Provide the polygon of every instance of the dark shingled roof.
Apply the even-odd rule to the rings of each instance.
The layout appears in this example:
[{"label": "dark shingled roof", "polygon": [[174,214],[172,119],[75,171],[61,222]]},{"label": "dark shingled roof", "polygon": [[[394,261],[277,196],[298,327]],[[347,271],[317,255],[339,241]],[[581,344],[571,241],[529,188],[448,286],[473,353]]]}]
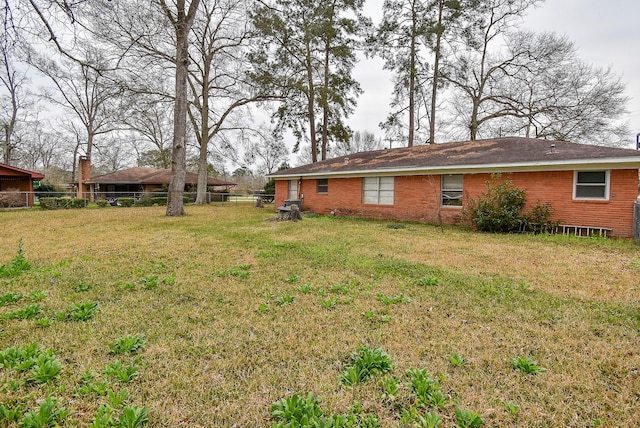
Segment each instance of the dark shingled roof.
[{"label": "dark shingled roof", "polygon": [[504,168],[509,167],[515,169],[534,165],[538,167],[568,164],[585,162],[594,163],[615,159],[619,162],[623,159],[640,167],[640,151],[633,150],[538,139],[513,137],[461,142],[457,142],[364,152],[344,156],[276,172],[270,175],[276,178],[280,176],[291,176],[353,175],[359,172],[382,173],[386,170],[426,171],[432,170],[457,169],[488,167]]},{"label": "dark shingled roof", "polygon": [[[88,183],[113,184],[126,184],[161,185],[169,183],[171,175],[171,170],[167,169],[163,169],[140,167],[135,167],[91,178],[84,182]],[[206,183],[210,186],[232,186],[236,184],[220,180],[209,177]],[[187,172],[185,178],[185,185],[197,186],[197,174]]]}]

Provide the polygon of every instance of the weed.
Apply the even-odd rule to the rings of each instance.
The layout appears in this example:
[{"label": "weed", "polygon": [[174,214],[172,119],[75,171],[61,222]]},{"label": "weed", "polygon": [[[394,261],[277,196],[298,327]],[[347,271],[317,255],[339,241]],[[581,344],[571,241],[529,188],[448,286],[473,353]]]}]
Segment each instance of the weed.
[{"label": "weed", "polygon": [[297,287],[297,291],[298,291],[305,294],[312,292],[314,289],[314,287],[310,284],[307,283],[307,284],[302,285]]},{"label": "weed", "polygon": [[537,362],[533,360],[529,357],[525,357],[521,356],[522,357],[511,358],[511,365],[516,369],[521,371],[526,374],[536,375],[542,373],[547,369],[538,366]]},{"label": "weed", "polygon": [[288,426],[295,427],[300,427],[313,426],[318,423],[317,420],[323,417],[323,413],[319,406],[319,399],[313,393],[309,393],[306,397],[294,394],[290,397],[281,399],[271,406],[271,417],[278,423],[282,423],[282,427]]},{"label": "weed", "polygon": [[417,415],[415,420],[414,427],[419,428],[437,428],[441,426],[442,422],[442,417],[435,413],[427,412],[423,415]]},{"label": "weed", "polygon": [[422,277],[415,281],[415,285],[425,287],[434,286],[438,285],[439,281],[438,278],[434,277]]},{"label": "weed", "polygon": [[502,404],[505,409],[510,416],[515,417],[517,416],[520,410],[520,407],[511,401],[507,402],[502,402]]},{"label": "weed", "polygon": [[23,298],[23,295],[19,293],[13,293],[9,292],[2,295],[0,295],[0,307],[8,304],[15,303],[19,301]]},{"label": "weed", "polygon": [[67,415],[67,410],[63,407],[57,408],[57,401],[50,396],[42,401],[36,411],[29,411],[25,413],[24,417],[20,420],[19,425],[24,428],[44,428],[58,426],[63,422]]},{"label": "weed", "polygon": [[354,385],[362,382],[372,376],[389,372],[393,369],[393,365],[389,356],[381,348],[372,348],[365,346],[360,346],[358,350],[352,353],[350,357],[351,363],[342,373],[340,377],[342,384],[349,386]]},{"label": "weed", "polygon": [[330,288],[330,292],[337,294],[341,294],[345,295],[349,293],[349,288],[346,284],[338,283],[339,284],[335,284]]},{"label": "weed", "polygon": [[107,365],[105,369],[105,374],[109,376],[114,377],[120,381],[124,383],[131,383],[138,374],[138,370],[135,364],[133,364],[126,366],[121,363],[118,359],[112,363]]},{"label": "weed", "polygon": [[12,260],[8,266],[0,265],[0,277],[10,277],[19,275],[24,272],[30,269],[30,264],[24,256],[23,242],[21,237],[18,244],[18,250],[16,256]]},{"label": "weed", "polygon": [[39,315],[42,311],[41,306],[36,303],[28,305],[27,307],[11,312],[7,313],[2,316],[2,319],[17,319],[21,320],[32,319]]},{"label": "weed", "polygon": [[145,345],[145,340],[143,336],[136,337],[131,335],[127,335],[117,339],[114,344],[109,344],[109,353],[114,354],[136,353]]},{"label": "weed", "polygon": [[107,391],[107,398],[111,407],[115,408],[119,408],[123,406],[127,402],[130,397],[130,393],[126,388],[118,392],[111,391],[111,390]]},{"label": "weed", "polygon": [[4,405],[0,403],[0,425],[3,426],[7,425],[12,422],[18,422],[21,414],[21,408],[9,408]]},{"label": "weed", "polygon": [[93,318],[98,310],[99,306],[98,302],[86,302],[78,304],[72,304],[68,309],[66,313],[66,318],[70,320],[77,321],[86,321]]},{"label": "weed", "polygon": [[464,366],[467,364],[467,360],[461,356],[457,353],[455,353],[450,356],[449,356],[448,360],[451,365],[455,367],[459,367]]},{"label": "weed", "polygon": [[27,380],[29,383],[44,384],[57,378],[60,371],[63,368],[54,356],[46,353],[44,353],[39,355],[34,361],[29,378]]},{"label": "weed", "polygon": [[73,289],[73,291],[78,292],[85,292],[89,291],[94,287],[90,284],[82,282],[81,282],[80,283],[76,285]]},{"label": "weed", "polygon": [[127,407],[123,408],[122,413],[119,418],[118,423],[118,427],[125,428],[138,428],[142,427],[146,425],[148,421],[148,413],[146,407],[138,407],[134,405]]},{"label": "weed", "polygon": [[294,302],[294,296],[287,294],[284,295],[279,297],[275,301],[278,306],[283,306],[291,304]]},{"label": "weed", "polygon": [[242,265],[237,267],[224,270],[216,270],[215,275],[219,277],[226,277],[231,276],[240,278],[245,279],[249,278],[251,274],[250,269],[253,267],[250,265]]},{"label": "weed", "polygon": [[395,378],[391,377],[385,377],[380,380],[380,385],[383,389],[382,398],[391,402],[395,401],[398,395],[399,391],[399,382]]},{"label": "weed", "polygon": [[330,299],[321,300],[320,303],[321,306],[326,309],[332,309],[336,307],[338,302],[337,301],[336,299],[328,298]]},{"label": "weed", "polygon": [[89,427],[90,428],[110,428],[114,426],[113,416],[112,411],[110,407],[103,404],[98,407],[95,419]]},{"label": "weed", "polygon": [[44,300],[47,296],[47,292],[46,292],[42,290],[35,290],[28,294],[28,299],[32,301],[40,301]]},{"label": "weed", "polygon": [[412,368],[407,371],[407,374],[410,380],[410,388],[412,392],[416,397],[416,401],[420,406],[429,407],[442,407],[446,401],[446,397],[441,393],[439,383],[429,375],[426,369],[418,369]]},{"label": "weed", "polygon": [[287,283],[291,283],[292,284],[296,283],[300,280],[299,279],[298,275],[294,274],[292,274],[285,280]]},{"label": "weed", "polygon": [[269,304],[267,303],[262,303],[258,306],[257,310],[258,312],[263,313],[268,312],[269,310]]},{"label": "weed", "polygon": [[456,405],[455,412],[456,428],[473,428],[481,426],[483,422],[482,418],[476,413],[471,410],[467,409],[462,409]]},{"label": "weed", "polygon": [[140,280],[141,283],[144,289],[149,290],[155,289],[157,287],[158,283],[158,276],[156,275],[148,275]]},{"label": "weed", "polygon": [[163,279],[162,282],[165,285],[171,286],[175,285],[176,281],[176,275],[174,274]]}]

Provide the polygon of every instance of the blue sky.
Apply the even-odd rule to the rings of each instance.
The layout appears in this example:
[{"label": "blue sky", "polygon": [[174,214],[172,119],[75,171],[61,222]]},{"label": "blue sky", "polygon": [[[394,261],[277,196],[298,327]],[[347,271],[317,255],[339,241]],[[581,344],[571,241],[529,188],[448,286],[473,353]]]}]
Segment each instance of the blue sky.
[{"label": "blue sky", "polygon": [[[530,11],[523,23],[524,27],[540,31],[554,31],[568,36],[578,47],[580,58],[593,65],[605,67],[611,66],[614,72],[622,77],[627,86],[627,94],[631,99],[628,105],[629,113],[627,119],[630,125],[629,144],[635,146],[635,135],[640,132],[640,26],[637,21],[640,14],[640,2],[636,0],[617,0],[613,2],[598,0],[547,0],[540,6]],[[377,59],[360,61],[355,71],[355,76],[365,92],[360,97],[357,110],[349,122],[354,130],[368,130],[381,134],[377,124],[385,119],[389,111],[390,89],[389,81],[390,75],[382,69],[382,60]],[[367,0],[366,13],[376,21],[380,20],[383,0]]]}]

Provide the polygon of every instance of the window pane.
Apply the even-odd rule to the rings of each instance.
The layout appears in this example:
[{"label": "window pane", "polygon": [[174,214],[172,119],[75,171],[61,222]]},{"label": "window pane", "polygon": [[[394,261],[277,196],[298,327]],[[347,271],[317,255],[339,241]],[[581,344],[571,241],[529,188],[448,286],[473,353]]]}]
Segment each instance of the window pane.
[{"label": "window pane", "polygon": [[576,185],[576,198],[593,198],[604,199],[606,195],[605,196],[605,192],[606,186],[588,185]]},{"label": "window pane", "polygon": [[606,175],[605,171],[591,171],[589,172],[578,172],[577,182],[580,184],[586,184],[590,183],[599,184],[605,184],[606,180]]},{"label": "window pane", "polygon": [[374,178],[364,178],[364,189],[365,191],[372,190],[376,190],[377,192],[378,185],[378,181],[377,177],[372,177]]},{"label": "window pane", "polygon": [[442,205],[453,206],[462,206],[462,202],[463,192],[459,191],[449,191],[442,193]]},{"label": "window pane", "polygon": [[317,182],[317,193],[328,193],[328,179],[318,179]]},{"label": "window pane", "polygon": [[454,175],[442,175],[442,191],[448,190],[452,190],[461,191],[463,190],[463,175],[459,174]]},{"label": "window pane", "polygon": [[367,190],[365,190],[363,197],[363,203],[368,204],[377,204],[378,196],[378,192],[375,190],[371,191]]}]

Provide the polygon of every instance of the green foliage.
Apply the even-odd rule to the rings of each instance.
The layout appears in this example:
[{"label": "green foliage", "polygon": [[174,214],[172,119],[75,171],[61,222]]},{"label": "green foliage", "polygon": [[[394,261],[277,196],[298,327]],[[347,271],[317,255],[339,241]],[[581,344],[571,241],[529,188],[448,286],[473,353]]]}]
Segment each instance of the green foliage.
[{"label": "green foliage", "polygon": [[144,348],[145,340],[142,336],[137,337],[130,335],[125,336],[117,339],[114,344],[109,344],[110,353],[112,354],[137,353],[143,346]]},{"label": "green foliage", "polygon": [[106,405],[102,404],[98,408],[95,419],[89,427],[90,428],[110,428],[114,426],[113,415],[112,409]]},{"label": "green foliage", "polygon": [[416,401],[418,405],[426,407],[442,407],[446,399],[441,392],[439,383],[431,377],[425,369],[418,369],[412,368],[407,371],[407,374],[410,380],[410,387],[411,391],[416,397]]},{"label": "green foliage", "polygon": [[250,270],[252,266],[250,265],[243,265],[225,270],[216,270],[215,275],[219,277],[226,277],[231,276],[240,278],[244,279],[249,278],[251,273]]},{"label": "green foliage", "polygon": [[427,412],[423,415],[417,415],[415,420],[414,427],[419,428],[437,428],[441,426],[442,422],[442,417],[435,413],[431,412]]},{"label": "green foliage", "polygon": [[449,356],[448,360],[451,365],[455,367],[458,367],[466,365],[467,363],[466,359],[461,356],[457,353],[455,353],[450,356]]},{"label": "green foliage", "polygon": [[91,284],[80,282],[80,283],[75,286],[74,286],[73,290],[76,292],[85,292],[89,291],[93,288]]},{"label": "green foliage", "polygon": [[42,353],[35,358],[31,373],[28,379],[28,383],[43,384],[56,379],[62,367],[54,356],[46,353]]},{"label": "green foliage", "polygon": [[97,199],[96,204],[99,208],[105,208],[110,206],[110,205],[109,201],[105,200],[98,200]]},{"label": "green foliage", "polygon": [[482,418],[476,413],[471,410],[467,409],[462,409],[456,405],[455,411],[456,427],[459,428],[471,428],[480,427],[483,423]]},{"label": "green foliage", "polygon": [[294,427],[311,427],[318,423],[318,420],[324,416],[319,406],[319,399],[313,393],[309,393],[306,397],[294,394],[290,397],[281,399],[271,406],[271,416],[276,422],[273,427],[283,427],[287,426]]},{"label": "green foliage", "polygon": [[32,301],[39,301],[44,300],[47,296],[47,292],[46,292],[42,290],[35,290],[28,294],[28,299]]},{"label": "green foliage", "polygon": [[425,287],[438,285],[438,278],[434,277],[427,277],[425,276],[415,281],[415,285]]},{"label": "green foliage", "polygon": [[94,317],[99,308],[99,302],[83,302],[85,303],[73,304],[68,308],[66,315],[66,319],[74,321],[86,321]]},{"label": "green foliage", "polygon": [[535,375],[539,374],[546,370],[546,369],[538,366],[537,362],[529,357],[519,356],[521,357],[516,357],[511,359],[511,365],[516,369],[521,371],[526,374],[530,374]]},{"label": "green foliage", "polygon": [[9,292],[2,295],[0,295],[0,306],[2,306],[20,301],[23,297],[23,295],[19,293],[13,293]]},{"label": "green foliage", "polygon": [[149,290],[155,289],[157,287],[158,283],[158,276],[156,275],[149,275],[139,280],[142,284],[144,289]]},{"label": "green foliage", "polygon": [[8,423],[14,422],[18,422],[21,415],[21,408],[10,408],[0,403],[0,426],[3,426]]},{"label": "green foliage", "polygon": [[36,411],[28,411],[20,421],[19,426],[23,428],[45,428],[58,426],[63,422],[67,415],[67,410],[63,407],[57,407],[57,401],[50,397],[48,397],[42,401]]},{"label": "green foliage", "polygon": [[511,401],[507,402],[503,402],[502,404],[505,409],[509,415],[513,417],[517,416],[520,410],[520,407]]},{"label": "green foliage", "polygon": [[399,390],[400,389],[399,382],[395,378],[391,377],[385,377],[380,380],[380,386],[382,387],[383,393],[382,395],[383,399],[387,400],[392,402],[395,401],[398,396]]},{"label": "green foliage", "polygon": [[528,223],[528,228],[535,233],[553,233],[555,229],[559,224],[559,221],[552,221],[554,210],[550,203],[541,204],[539,202],[525,215]]},{"label": "green foliage", "polygon": [[9,277],[16,276],[30,269],[30,263],[26,259],[24,255],[24,251],[22,239],[20,239],[18,244],[18,248],[16,256],[11,261],[8,266],[0,265],[0,277]]},{"label": "green foliage", "polygon": [[283,306],[288,305],[293,303],[295,298],[293,295],[286,294],[277,298],[275,301],[278,306]]},{"label": "green foliage", "polygon": [[56,197],[49,197],[45,198],[40,198],[40,206],[44,209],[52,210],[59,209],[70,209],[83,208],[87,206],[89,201],[85,198]]},{"label": "green foliage", "polygon": [[113,377],[124,383],[129,383],[133,381],[138,374],[138,370],[136,364],[132,364],[125,366],[121,361],[117,360],[112,363],[108,364],[105,369],[105,374],[109,376]]},{"label": "green foliage", "polygon": [[28,319],[32,319],[39,315],[42,311],[41,306],[36,303],[28,305],[27,307],[11,312],[7,313],[2,316],[2,319],[18,319],[23,320]]},{"label": "green foliage", "polygon": [[351,364],[347,366],[340,376],[341,382],[345,385],[350,386],[358,384],[375,375],[387,373],[393,369],[393,364],[390,357],[381,348],[371,348],[366,346],[362,346],[350,355]]},{"label": "green foliage", "polygon": [[130,393],[126,388],[118,392],[111,391],[111,390],[107,391],[107,397],[110,405],[114,408],[119,408],[123,406],[127,402],[130,397]]},{"label": "green foliage", "polygon": [[275,188],[276,186],[275,179],[271,178],[264,186],[263,189],[265,194],[271,195],[275,195]]},{"label": "green foliage", "polygon": [[133,198],[118,198],[118,202],[119,206],[124,207],[131,207],[134,205],[135,201],[135,199]]},{"label": "green foliage", "polygon": [[118,427],[125,428],[139,428],[145,426],[148,422],[148,413],[146,407],[139,407],[132,405],[123,409],[118,422]]},{"label": "green foliage", "polygon": [[405,296],[402,293],[396,296],[389,296],[381,294],[376,295],[376,300],[377,300],[385,305],[389,305],[399,303],[407,303],[412,302],[410,298]]},{"label": "green foliage", "polygon": [[512,232],[517,231],[524,227],[528,222],[521,212],[525,204],[525,191],[517,188],[508,180],[500,184],[496,184],[496,178],[486,182],[487,190],[475,199],[471,199],[465,212],[469,217],[478,230],[497,233]]}]

